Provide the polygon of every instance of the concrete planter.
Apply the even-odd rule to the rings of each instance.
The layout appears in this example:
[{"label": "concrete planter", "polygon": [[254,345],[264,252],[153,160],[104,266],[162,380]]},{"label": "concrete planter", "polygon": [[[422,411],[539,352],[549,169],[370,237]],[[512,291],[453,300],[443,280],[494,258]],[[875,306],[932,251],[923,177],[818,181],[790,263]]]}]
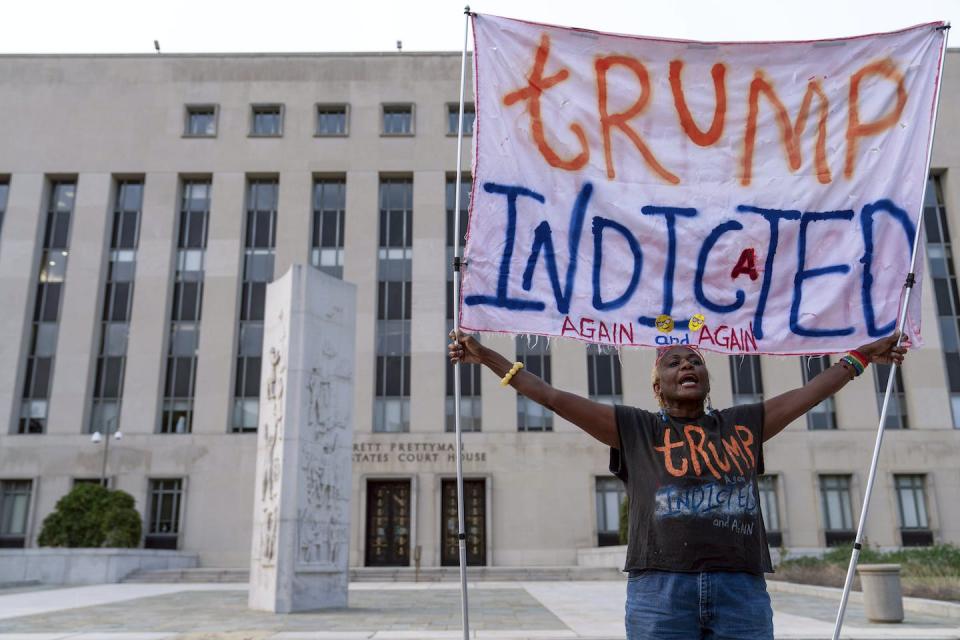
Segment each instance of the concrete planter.
[{"label": "concrete planter", "polygon": [[27,549],[0,549],[0,584],[9,583],[39,582],[46,584],[94,584],[119,582],[134,571],[193,568],[198,565],[198,554],[194,553],[164,550],[101,548],[31,548]]},{"label": "concrete planter", "polygon": [[904,618],[903,601],[900,577],[900,564],[877,564],[875,565],[859,565],[858,570],[861,580],[866,617],[873,622],[896,623],[902,622]]}]

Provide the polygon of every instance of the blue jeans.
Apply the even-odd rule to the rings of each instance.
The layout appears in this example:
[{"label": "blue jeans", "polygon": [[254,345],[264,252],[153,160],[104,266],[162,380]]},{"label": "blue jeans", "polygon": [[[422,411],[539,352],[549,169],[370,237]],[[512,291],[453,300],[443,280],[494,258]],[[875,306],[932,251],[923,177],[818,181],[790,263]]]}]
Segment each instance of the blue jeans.
[{"label": "blue jeans", "polygon": [[772,611],[764,577],[746,573],[719,572],[685,573],[658,571],[631,572],[628,580],[626,606],[626,635],[629,640],[773,640]]}]

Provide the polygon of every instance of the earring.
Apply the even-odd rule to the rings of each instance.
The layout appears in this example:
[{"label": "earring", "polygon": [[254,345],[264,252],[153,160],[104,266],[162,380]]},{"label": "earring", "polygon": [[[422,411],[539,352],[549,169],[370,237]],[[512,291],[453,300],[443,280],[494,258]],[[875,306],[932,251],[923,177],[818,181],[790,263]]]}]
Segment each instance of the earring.
[{"label": "earring", "polygon": [[715,411],[712,405],[711,399],[709,394],[707,394],[706,399],[706,414],[708,415],[712,415],[716,412]]},{"label": "earring", "polygon": [[658,413],[662,422],[666,423],[668,420],[664,405],[662,394],[657,396],[658,404],[661,406]]}]

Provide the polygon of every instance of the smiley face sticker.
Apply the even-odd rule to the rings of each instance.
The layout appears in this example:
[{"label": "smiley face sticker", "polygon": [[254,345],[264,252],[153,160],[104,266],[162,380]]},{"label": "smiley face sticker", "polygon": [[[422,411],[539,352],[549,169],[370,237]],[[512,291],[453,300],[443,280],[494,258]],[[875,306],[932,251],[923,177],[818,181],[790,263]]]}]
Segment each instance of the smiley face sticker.
[{"label": "smiley face sticker", "polygon": [[705,318],[702,314],[698,313],[692,316],[689,321],[688,327],[691,332],[695,332],[700,330],[705,324]]},{"label": "smiley face sticker", "polygon": [[660,332],[665,333],[669,333],[673,330],[674,326],[674,322],[670,315],[662,314],[657,317],[655,321],[655,325]]}]

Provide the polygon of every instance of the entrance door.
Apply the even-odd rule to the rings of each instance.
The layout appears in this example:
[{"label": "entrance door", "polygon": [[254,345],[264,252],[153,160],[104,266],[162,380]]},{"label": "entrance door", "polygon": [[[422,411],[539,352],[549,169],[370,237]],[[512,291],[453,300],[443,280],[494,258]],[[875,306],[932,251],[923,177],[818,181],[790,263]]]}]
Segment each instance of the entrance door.
[{"label": "entrance door", "polygon": [[[467,566],[486,566],[485,480],[481,479],[464,480],[465,525],[467,558]],[[442,542],[441,565],[446,566],[459,566],[458,521],[456,479],[442,481]]]},{"label": "entrance door", "polygon": [[370,481],[367,487],[367,506],[365,566],[410,566],[409,558],[410,503],[411,489],[409,480]]}]

